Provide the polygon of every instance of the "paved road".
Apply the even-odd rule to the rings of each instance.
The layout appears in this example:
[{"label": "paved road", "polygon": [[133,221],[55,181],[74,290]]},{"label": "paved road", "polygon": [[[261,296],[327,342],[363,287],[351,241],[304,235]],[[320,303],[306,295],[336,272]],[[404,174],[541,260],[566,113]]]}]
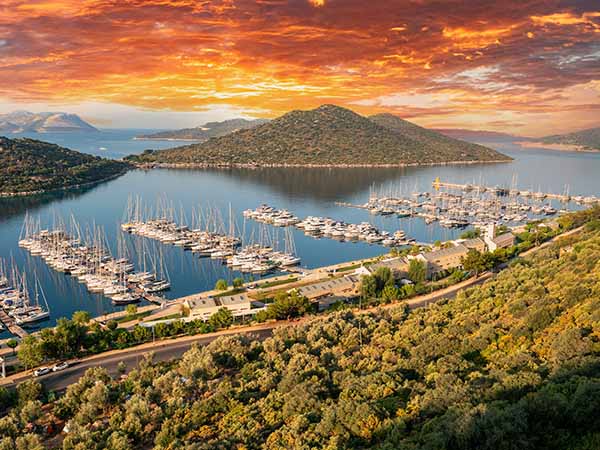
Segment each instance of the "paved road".
[{"label": "paved road", "polygon": [[[168,341],[162,341],[154,346],[146,346],[140,349],[134,348],[118,353],[74,363],[67,369],[60,372],[52,373],[36,378],[42,382],[47,390],[61,391],[70,385],[77,382],[87,369],[100,366],[105,367],[112,376],[118,375],[118,365],[121,361],[125,363],[128,371],[134,368],[147,353],[154,352],[154,361],[167,361],[176,358],[180,358],[193,344],[206,345],[224,334],[206,336],[198,336],[192,339]],[[262,340],[272,335],[272,328],[268,328],[245,333],[241,330],[228,334],[251,334]],[[13,380],[15,385],[29,378],[28,374]]]}]

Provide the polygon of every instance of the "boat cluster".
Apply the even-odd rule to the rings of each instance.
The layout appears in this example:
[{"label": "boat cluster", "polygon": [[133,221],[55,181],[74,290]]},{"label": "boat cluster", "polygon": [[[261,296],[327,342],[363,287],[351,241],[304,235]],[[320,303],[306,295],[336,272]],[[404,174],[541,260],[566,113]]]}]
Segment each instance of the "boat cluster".
[{"label": "boat cluster", "polygon": [[295,226],[311,236],[318,237],[322,236],[342,241],[362,241],[390,246],[398,246],[407,245],[415,241],[406,238],[405,232],[399,230],[392,234],[378,229],[367,221],[359,224],[348,223],[324,217],[310,216],[304,219],[300,219],[288,210],[275,208],[264,204],[253,210],[244,211],[244,217],[276,226]]},{"label": "boat cluster", "polygon": [[87,245],[79,239],[72,238],[64,231],[60,229],[54,230],[42,230],[28,235],[19,241],[19,246],[29,251],[32,255],[39,256],[51,267],[55,270],[77,278],[79,282],[85,284],[88,290],[93,293],[101,293],[110,298],[114,304],[119,305],[139,302],[144,295],[164,291],[170,289],[170,283],[165,279],[161,279],[151,272],[134,272],[134,265],[128,258],[114,258],[104,246],[100,244],[100,239],[96,240],[95,244]]},{"label": "boat cluster", "polygon": [[[36,279],[34,296],[32,297],[29,291],[25,274],[20,274],[14,271],[11,278],[5,275],[3,270],[0,270],[0,307],[18,326],[24,326],[44,320],[50,317],[49,309],[45,297]],[[45,307],[40,304],[40,292],[41,290]]]},{"label": "boat cluster", "polygon": [[299,264],[300,260],[293,251],[277,251],[270,246],[255,244],[243,246],[240,238],[231,235],[199,229],[190,229],[184,225],[179,225],[172,220],[165,218],[159,218],[146,221],[127,222],[120,226],[125,231],[159,241],[163,243],[178,246],[191,251],[201,257],[208,257],[222,260],[232,268],[247,273],[266,273],[283,267],[287,267]]},{"label": "boat cluster", "polygon": [[282,227],[297,225],[302,220],[286,209],[277,209],[268,205],[264,204],[253,210],[248,209],[243,212],[243,216],[260,222]]},{"label": "boat cluster", "polygon": [[408,197],[385,196],[381,197],[373,196],[367,203],[358,206],[368,210],[373,214],[386,215],[396,215],[400,217],[420,217],[428,224],[438,222],[441,226],[449,228],[459,228],[472,225],[477,226],[491,223],[502,224],[513,224],[524,223],[539,217],[556,215],[559,211],[550,204],[537,201],[523,201],[511,196],[486,195],[475,191],[462,194],[457,194],[443,191],[434,193],[426,192],[417,192]]}]

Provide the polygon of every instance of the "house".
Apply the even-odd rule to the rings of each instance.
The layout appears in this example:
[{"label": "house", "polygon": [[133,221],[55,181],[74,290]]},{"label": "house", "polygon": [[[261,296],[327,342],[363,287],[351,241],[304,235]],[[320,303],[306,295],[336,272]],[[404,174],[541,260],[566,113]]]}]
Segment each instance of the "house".
[{"label": "house", "polygon": [[489,251],[492,252],[498,249],[507,248],[512,247],[516,242],[516,238],[513,233],[509,232],[498,236],[492,239],[487,238],[486,243]]},{"label": "house", "polygon": [[342,297],[348,299],[353,298],[359,295],[360,285],[360,279],[354,275],[348,275],[343,277],[327,280],[304,286],[295,289],[299,295],[304,296],[311,301],[316,301],[319,299],[332,296]]},{"label": "house", "polygon": [[478,252],[482,253],[486,251],[486,244],[483,239],[482,239],[478,237],[471,239],[467,239],[459,243],[463,245],[469,249],[473,249],[478,251]]},{"label": "house", "polygon": [[213,298],[195,298],[191,299],[186,299],[183,304],[188,308],[190,312],[189,316],[190,320],[200,319],[205,321],[213,314],[219,310],[221,306],[217,304]]},{"label": "house", "polygon": [[371,266],[363,266],[356,271],[355,274],[360,275],[373,275],[379,268],[384,267],[389,268],[396,279],[404,278],[408,275],[409,263],[409,259],[402,257],[398,257],[394,258],[386,259],[370,265]]},{"label": "house", "polygon": [[427,266],[428,276],[432,276],[443,271],[463,266],[462,265],[462,259],[468,254],[469,249],[461,243],[456,246],[444,249],[437,250],[427,253],[420,254],[417,258],[425,262]]},{"label": "house", "polygon": [[216,297],[204,297],[188,298],[184,301],[184,305],[190,310],[189,320],[199,319],[204,321],[209,319],[211,315],[224,307],[231,311],[234,317],[241,317],[254,314],[260,310],[252,308],[252,302],[246,293],[239,293],[239,294]]}]

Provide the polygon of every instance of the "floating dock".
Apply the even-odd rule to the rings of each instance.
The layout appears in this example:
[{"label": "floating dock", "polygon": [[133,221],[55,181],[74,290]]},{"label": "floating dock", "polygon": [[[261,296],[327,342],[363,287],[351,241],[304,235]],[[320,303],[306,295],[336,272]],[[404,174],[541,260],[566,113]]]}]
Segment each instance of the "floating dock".
[{"label": "floating dock", "polygon": [[0,321],[6,326],[10,333],[21,338],[23,338],[29,334],[22,328],[16,324],[15,319],[9,316],[4,310],[0,309]]}]

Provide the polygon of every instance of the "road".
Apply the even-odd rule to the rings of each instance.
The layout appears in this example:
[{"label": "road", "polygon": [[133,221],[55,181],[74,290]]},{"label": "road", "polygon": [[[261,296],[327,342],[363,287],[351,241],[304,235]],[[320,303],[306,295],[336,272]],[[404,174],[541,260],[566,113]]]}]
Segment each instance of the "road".
[{"label": "road", "polygon": [[[154,361],[166,361],[181,357],[193,344],[206,345],[222,336],[241,334],[251,334],[261,340],[269,337],[277,324],[265,324],[265,326],[252,331],[238,330],[232,330],[228,333],[212,333],[208,335],[201,335],[190,338],[182,338],[169,341],[161,341],[153,345],[146,344],[142,346],[122,351],[116,351],[98,355],[79,361],[72,362],[70,367],[62,371],[45,375],[37,378],[44,385],[47,390],[60,391],[66,389],[69,385],[77,382],[87,369],[101,366],[107,369],[110,374],[114,376],[118,375],[118,366],[120,362],[124,362],[128,371],[136,366],[146,353],[154,352]],[[16,385],[30,378],[29,372],[12,378],[12,385]]]},{"label": "road", "polygon": [[[172,340],[160,341],[154,344],[144,344],[130,349],[113,351],[92,356],[77,362],[64,371],[48,374],[38,378],[48,390],[59,391],[76,382],[88,368],[101,366],[107,369],[111,375],[118,375],[117,367],[121,361],[125,363],[128,370],[132,369],[146,353],[153,352],[155,361],[165,361],[179,357],[194,344],[205,345],[213,341],[219,337],[238,334],[252,334],[262,340],[270,336],[274,328],[281,326],[302,323],[316,318],[309,317],[296,321],[280,321],[233,329],[197,336],[188,336]],[[432,293],[406,300],[406,303],[411,310],[429,305],[444,298],[452,299],[462,290],[480,285],[496,275],[491,272],[486,272],[477,277],[470,278],[460,283]],[[0,380],[0,385],[5,384],[14,386],[31,377],[30,372],[12,376],[5,380]],[[584,227],[580,227],[567,233],[557,236],[543,245],[530,250],[520,256],[526,256],[548,246],[557,239],[580,231]],[[355,313],[368,313],[380,308],[384,309],[396,307],[401,303],[392,303],[387,305],[368,308]]]}]

